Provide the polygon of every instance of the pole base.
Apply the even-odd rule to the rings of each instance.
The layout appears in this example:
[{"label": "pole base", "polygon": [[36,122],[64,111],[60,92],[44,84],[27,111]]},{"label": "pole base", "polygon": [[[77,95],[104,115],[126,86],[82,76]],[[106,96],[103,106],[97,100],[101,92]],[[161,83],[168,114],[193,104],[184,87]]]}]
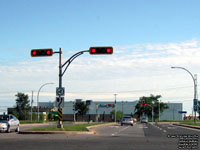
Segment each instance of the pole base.
[{"label": "pole base", "polygon": [[63,125],[61,121],[59,121],[57,125],[57,128],[63,128]]}]

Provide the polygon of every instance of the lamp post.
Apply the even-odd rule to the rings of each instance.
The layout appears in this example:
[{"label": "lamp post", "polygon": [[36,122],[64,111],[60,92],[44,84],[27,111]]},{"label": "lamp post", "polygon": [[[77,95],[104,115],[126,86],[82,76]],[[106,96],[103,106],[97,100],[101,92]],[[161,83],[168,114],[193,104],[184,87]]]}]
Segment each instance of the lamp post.
[{"label": "lamp post", "polygon": [[116,121],[116,109],[117,105],[116,102],[116,98],[117,94],[114,94],[115,98],[115,123]]},{"label": "lamp post", "polygon": [[158,100],[159,104],[159,123],[160,121],[160,100]]},{"label": "lamp post", "polygon": [[154,113],[153,104],[154,106],[154,101],[152,101],[152,124],[153,122],[154,116],[153,118]]},{"label": "lamp post", "polygon": [[[195,111],[194,123],[196,123],[196,108],[194,107],[198,107],[194,105],[194,104],[197,100],[197,93],[196,89],[197,85],[196,84],[196,80],[190,71],[182,67],[170,67],[173,69],[182,69],[189,73],[191,76],[193,80],[194,84],[194,93],[193,105],[194,113]],[[195,108],[195,109],[194,110],[194,108]]]},{"label": "lamp post", "polygon": [[39,93],[43,86],[44,87],[46,85],[51,84],[55,84],[53,83],[46,83],[44,84],[39,88],[37,96],[37,103],[38,111],[37,109],[38,113],[38,122],[39,120]]}]

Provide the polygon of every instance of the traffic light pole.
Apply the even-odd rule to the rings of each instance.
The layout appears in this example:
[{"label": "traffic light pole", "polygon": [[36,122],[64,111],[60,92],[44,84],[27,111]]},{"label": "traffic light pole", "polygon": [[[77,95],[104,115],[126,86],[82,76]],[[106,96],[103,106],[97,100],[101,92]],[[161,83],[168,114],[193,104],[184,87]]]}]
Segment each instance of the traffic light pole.
[{"label": "traffic light pole", "polygon": [[[60,47],[59,52],[53,52],[55,53],[59,53],[59,87],[61,90],[62,86],[62,77],[73,60],[77,57],[81,55],[85,52],[89,52],[89,50],[87,50],[81,51],[77,53],[72,56],[63,64],[62,63],[62,50]],[[59,128],[63,128],[63,124],[62,120],[59,120],[58,123],[57,127]],[[64,71],[65,72],[62,72],[62,68],[66,65],[67,65]],[[61,107],[61,105],[60,107],[61,103],[58,104],[58,109],[62,108]],[[61,95],[59,95],[59,99],[61,102]]]}]

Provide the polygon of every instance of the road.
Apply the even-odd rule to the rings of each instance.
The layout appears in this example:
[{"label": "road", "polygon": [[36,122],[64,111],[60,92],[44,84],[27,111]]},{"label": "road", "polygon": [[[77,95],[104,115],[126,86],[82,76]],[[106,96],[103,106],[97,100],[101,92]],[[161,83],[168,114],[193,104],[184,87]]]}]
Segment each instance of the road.
[{"label": "road", "polygon": [[[133,126],[108,125],[106,126],[92,128],[97,131],[98,135],[74,135],[54,134],[50,134],[42,135],[44,134],[35,135],[27,134],[6,133],[0,133],[0,140],[1,150],[41,150],[56,150],[54,149],[63,150],[109,150],[177,150],[178,144],[181,144],[182,140],[190,139],[196,140],[200,139],[196,136],[200,136],[200,130],[183,128],[183,127],[174,126],[170,124],[158,124],[160,125],[142,124],[138,123]],[[198,142],[195,143],[198,144]]]}]

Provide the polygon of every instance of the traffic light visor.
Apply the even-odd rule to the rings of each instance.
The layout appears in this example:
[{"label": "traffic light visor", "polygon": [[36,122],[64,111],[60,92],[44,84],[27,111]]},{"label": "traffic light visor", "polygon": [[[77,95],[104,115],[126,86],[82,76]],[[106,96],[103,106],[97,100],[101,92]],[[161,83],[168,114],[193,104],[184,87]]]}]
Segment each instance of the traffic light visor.
[{"label": "traffic light visor", "polygon": [[53,49],[32,49],[31,52],[31,56],[34,57],[47,56],[52,56],[53,54]]},{"label": "traffic light visor", "polygon": [[90,47],[89,51],[91,55],[92,54],[112,54],[113,52],[113,47]]}]

